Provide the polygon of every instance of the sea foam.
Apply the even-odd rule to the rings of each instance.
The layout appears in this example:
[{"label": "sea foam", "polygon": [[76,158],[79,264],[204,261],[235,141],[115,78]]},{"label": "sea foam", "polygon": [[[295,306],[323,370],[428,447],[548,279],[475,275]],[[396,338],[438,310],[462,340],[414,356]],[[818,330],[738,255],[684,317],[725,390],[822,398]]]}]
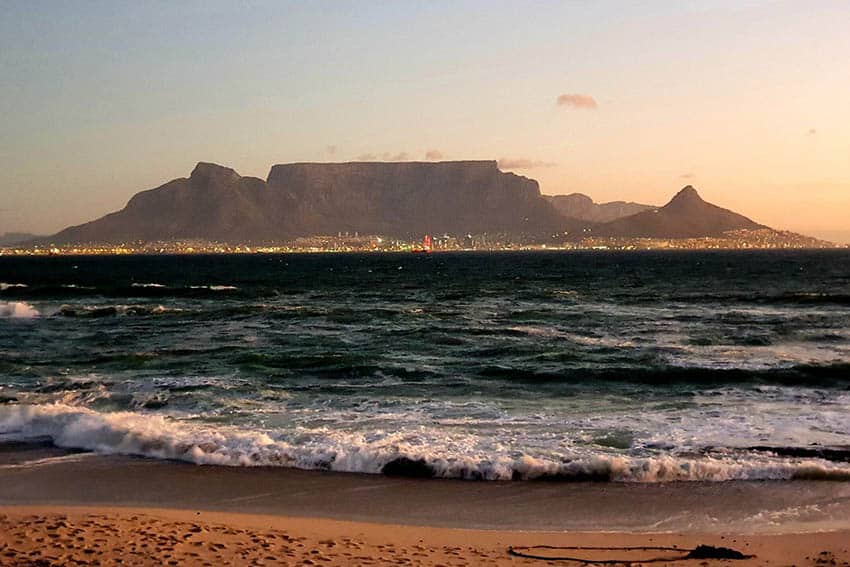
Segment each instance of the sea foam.
[{"label": "sea foam", "polygon": [[38,317],[40,312],[28,303],[21,301],[13,301],[11,302],[0,302],[0,318],[21,318],[25,319]]},{"label": "sea foam", "polygon": [[101,413],[90,409],[58,403],[43,405],[11,405],[0,408],[0,440],[23,440],[47,437],[59,447],[83,449],[103,454],[120,454],[189,462],[204,465],[245,466],[274,466],[346,472],[411,474],[417,476],[479,480],[535,480],[645,482],[814,479],[850,480],[850,463],[836,463],[814,458],[806,459],[780,458],[769,454],[731,453],[726,455],[637,457],[606,454],[584,455],[575,459],[533,456],[506,452],[482,454],[459,443],[432,437],[429,442],[413,442],[399,434],[377,435],[330,429],[312,430],[297,428],[287,431],[267,431],[207,424],[140,412]]}]

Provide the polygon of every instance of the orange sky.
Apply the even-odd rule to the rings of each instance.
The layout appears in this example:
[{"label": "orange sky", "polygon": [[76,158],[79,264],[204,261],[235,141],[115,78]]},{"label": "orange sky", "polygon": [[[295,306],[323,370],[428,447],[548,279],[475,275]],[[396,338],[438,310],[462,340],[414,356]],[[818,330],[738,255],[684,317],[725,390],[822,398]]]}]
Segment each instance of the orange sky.
[{"label": "orange sky", "polygon": [[691,183],[709,200],[776,227],[817,234],[850,233],[850,76],[850,2],[826,0],[812,3],[759,0],[618,3],[614,2],[538,3],[469,1],[446,3],[257,2],[248,9],[228,2],[120,5],[59,5],[34,1],[7,6],[0,24],[0,113],[5,117],[0,148],[0,230],[51,232],[122,207],[133,193],[188,174],[197,161],[213,161],[236,168],[240,173],[265,177],[272,163],[366,159],[499,159],[516,172],[539,180],[544,193],[584,192],[598,201],[621,199],[661,205],[681,187]]}]

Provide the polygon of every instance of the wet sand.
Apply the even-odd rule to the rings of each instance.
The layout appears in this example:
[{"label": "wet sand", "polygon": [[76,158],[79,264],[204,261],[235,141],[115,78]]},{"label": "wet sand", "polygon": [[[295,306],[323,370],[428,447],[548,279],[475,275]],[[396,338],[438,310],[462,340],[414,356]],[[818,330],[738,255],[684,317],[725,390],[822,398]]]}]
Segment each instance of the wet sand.
[{"label": "wet sand", "polygon": [[586,483],[441,481],[265,468],[254,469],[198,466],[145,459],[77,454],[35,444],[0,446],[0,565],[447,565],[568,565],[576,562],[529,559],[509,555],[510,546],[665,547],[669,550],[526,550],[529,554],[602,560],[623,559],[635,564],[661,558],[667,564],[698,565],[717,563],[712,559],[680,559],[699,544],[728,547],[754,558],[733,562],[742,565],[850,565],[850,485],[837,482],[680,483],[657,485]]}]

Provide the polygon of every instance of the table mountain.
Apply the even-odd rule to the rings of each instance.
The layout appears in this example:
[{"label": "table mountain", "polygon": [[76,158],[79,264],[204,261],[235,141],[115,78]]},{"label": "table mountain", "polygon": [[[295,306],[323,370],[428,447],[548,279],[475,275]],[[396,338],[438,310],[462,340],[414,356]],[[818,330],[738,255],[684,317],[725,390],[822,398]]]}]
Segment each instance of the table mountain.
[{"label": "table mountain", "polygon": [[541,240],[577,226],[577,221],[566,219],[541,195],[537,181],[499,170],[495,161],[429,162],[296,163],[273,166],[267,180],[241,176],[232,169],[211,163],[199,163],[189,177],[173,180],[157,188],[136,194],[122,210],[85,224],[71,227],[46,240],[55,243],[157,241],[196,239],[235,242],[285,240],[298,236],[352,232],[419,239],[424,234],[492,233]]}]

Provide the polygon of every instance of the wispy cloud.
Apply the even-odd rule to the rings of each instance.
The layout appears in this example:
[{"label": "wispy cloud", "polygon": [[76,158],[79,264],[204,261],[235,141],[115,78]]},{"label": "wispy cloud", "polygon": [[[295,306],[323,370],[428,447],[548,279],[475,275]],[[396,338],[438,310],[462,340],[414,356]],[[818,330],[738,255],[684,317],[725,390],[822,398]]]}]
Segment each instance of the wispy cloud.
[{"label": "wispy cloud", "polygon": [[425,155],[426,160],[433,161],[439,160],[443,158],[443,153],[436,149],[432,149],[427,151]]},{"label": "wispy cloud", "polygon": [[557,163],[523,158],[502,158],[498,160],[498,166],[502,169],[528,169],[552,167],[557,166]]},{"label": "wispy cloud", "polygon": [[335,145],[327,145],[325,149],[326,153],[330,155],[335,155],[337,151],[338,147]]},{"label": "wispy cloud", "polygon": [[598,108],[598,105],[595,99],[591,95],[572,93],[574,94],[562,94],[557,97],[556,101],[558,106],[566,106],[581,109],[594,110]]},{"label": "wispy cloud", "polygon": [[811,135],[815,135],[817,134],[817,130],[814,128],[812,128],[808,130],[808,134]]},{"label": "wispy cloud", "polygon": [[389,162],[406,161],[409,159],[409,155],[405,152],[393,153],[389,152],[385,152],[380,155],[370,153],[362,154],[356,157],[356,161],[385,161]]},{"label": "wispy cloud", "polygon": [[680,178],[685,179],[690,179],[694,177],[694,174],[690,172],[680,175]]}]

